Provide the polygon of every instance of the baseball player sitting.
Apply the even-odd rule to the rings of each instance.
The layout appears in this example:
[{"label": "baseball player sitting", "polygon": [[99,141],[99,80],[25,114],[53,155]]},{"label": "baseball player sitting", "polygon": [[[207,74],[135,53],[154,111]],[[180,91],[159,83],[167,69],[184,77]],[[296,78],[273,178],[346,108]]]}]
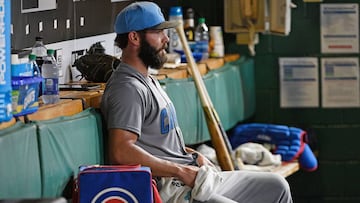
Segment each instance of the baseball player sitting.
[{"label": "baseball player sitting", "polygon": [[114,27],[116,33],[115,44],[122,49],[121,62],[108,80],[102,99],[101,109],[106,122],[109,135],[109,159],[112,164],[125,164],[130,165],[137,164],[150,167],[153,176],[157,181],[157,185],[163,202],[219,202],[223,203],[232,202],[255,203],[277,202],[286,203],[292,202],[291,192],[287,181],[279,175],[267,172],[231,171],[218,171],[209,160],[196,151],[185,146],[181,130],[178,124],[173,104],[156,79],[149,74],[149,68],[158,69],[166,62],[166,51],[169,40],[166,29],[175,27],[178,23],[174,21],[166,21],[158,5],[152,2],[134,2],[125,7],[117,16]]}]

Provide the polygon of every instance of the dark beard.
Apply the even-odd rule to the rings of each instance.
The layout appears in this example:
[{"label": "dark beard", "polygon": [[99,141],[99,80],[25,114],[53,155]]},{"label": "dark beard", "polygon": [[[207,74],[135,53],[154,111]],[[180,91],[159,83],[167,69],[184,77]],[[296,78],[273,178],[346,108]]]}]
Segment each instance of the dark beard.
[{"label": "dark beard", "polygon": [[163,49],[157,50],[153,47],[146,41],[145,37],[142,37],[141,41],[140,50],[140,51],[138,55],[139,57],[147,67],[150,67],[154,69],[158,69],[162,68],[167,59],[165,55],[163,56],[162,56],[158,53]]}]

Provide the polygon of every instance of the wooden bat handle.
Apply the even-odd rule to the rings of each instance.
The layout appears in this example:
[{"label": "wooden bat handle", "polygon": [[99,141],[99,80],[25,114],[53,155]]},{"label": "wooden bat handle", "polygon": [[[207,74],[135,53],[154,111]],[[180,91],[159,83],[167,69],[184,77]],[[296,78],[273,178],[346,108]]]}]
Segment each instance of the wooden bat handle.
[{"label": "wooden bat handle", "polygon": [[179,25],[175,28],[179,36],[184,52],[186,56],[187,62],[190,67],[191,71],[195,84],[196,88],[197,88],[202,105],[205,115],[205,117],[211,138],[212,143],[215,149],[217,157],[220,167],[224,170],[234,170],[234,166],[231,157],[229,149],[225,143],[223,135],[220,127],[221,125],[216,117],[215,109],[213,107],[201,75],[198,69],[189,46],[183,29],[183,25],[181,21],[179,21]]}]

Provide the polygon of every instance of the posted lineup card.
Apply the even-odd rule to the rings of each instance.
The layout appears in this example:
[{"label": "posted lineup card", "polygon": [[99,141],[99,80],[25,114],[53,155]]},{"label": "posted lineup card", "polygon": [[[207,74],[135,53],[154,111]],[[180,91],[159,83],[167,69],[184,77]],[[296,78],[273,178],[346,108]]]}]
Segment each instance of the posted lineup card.
[{"label": "posted lineup card", "polygon": [[348,57],[338,58],[332,57],[334,58],[322,58],[321,61],[322,66],[321,67],[322,79],[321,77],[322,85],[322,107],[336,107],[340,108],[345,107],[359,107],[360,103],[359,102],[359,59],[354,57],[355,58]]},{"label": "posted lineup card", "polygon": [[279,64],[280,86],[280,107],[283,108],[310,107],[319,107],[318,68],[318,59],[315,57],[305,57],[289,58],[279,58]]},{"label": "posted lineup card", "polygon": [[321,49],[322,53],[359,53],[359,19],[358,4],[321,4],[320,10],[321,28]]}]

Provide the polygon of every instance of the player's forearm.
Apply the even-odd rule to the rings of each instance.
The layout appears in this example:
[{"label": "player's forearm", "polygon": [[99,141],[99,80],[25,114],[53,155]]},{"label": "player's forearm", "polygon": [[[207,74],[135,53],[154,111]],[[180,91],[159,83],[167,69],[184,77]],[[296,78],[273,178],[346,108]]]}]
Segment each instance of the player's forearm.
[{"label": "player's forearm", "polygon": [[176,177],[180,173],[182,165],[165,160],[160,159],[152,155],[141,148],[134,144],[130,144],[128,145],[121,145],[123,146],[113,148],[110,152],[110,160],[112,164],[135,165],[139,164],[143,166],[147,166],[151,168],[153,176],[170,177]]},{"label": "player's forearm", "polygon": [[128,131],[118,129],[114,129],[110,130],[109,143],[109,159],[112,164],[116,164],[131,165],[139,164],[143,166],[147,166],[151,168],[152,174],[153,176],[166,177],[176,177],[183,181],[183,182],[191,187],[194,183],[194,181],[199,167],[183,165],[158,158],[152,155],[140,147],[135,144],[137,140],[137,135]]}]

